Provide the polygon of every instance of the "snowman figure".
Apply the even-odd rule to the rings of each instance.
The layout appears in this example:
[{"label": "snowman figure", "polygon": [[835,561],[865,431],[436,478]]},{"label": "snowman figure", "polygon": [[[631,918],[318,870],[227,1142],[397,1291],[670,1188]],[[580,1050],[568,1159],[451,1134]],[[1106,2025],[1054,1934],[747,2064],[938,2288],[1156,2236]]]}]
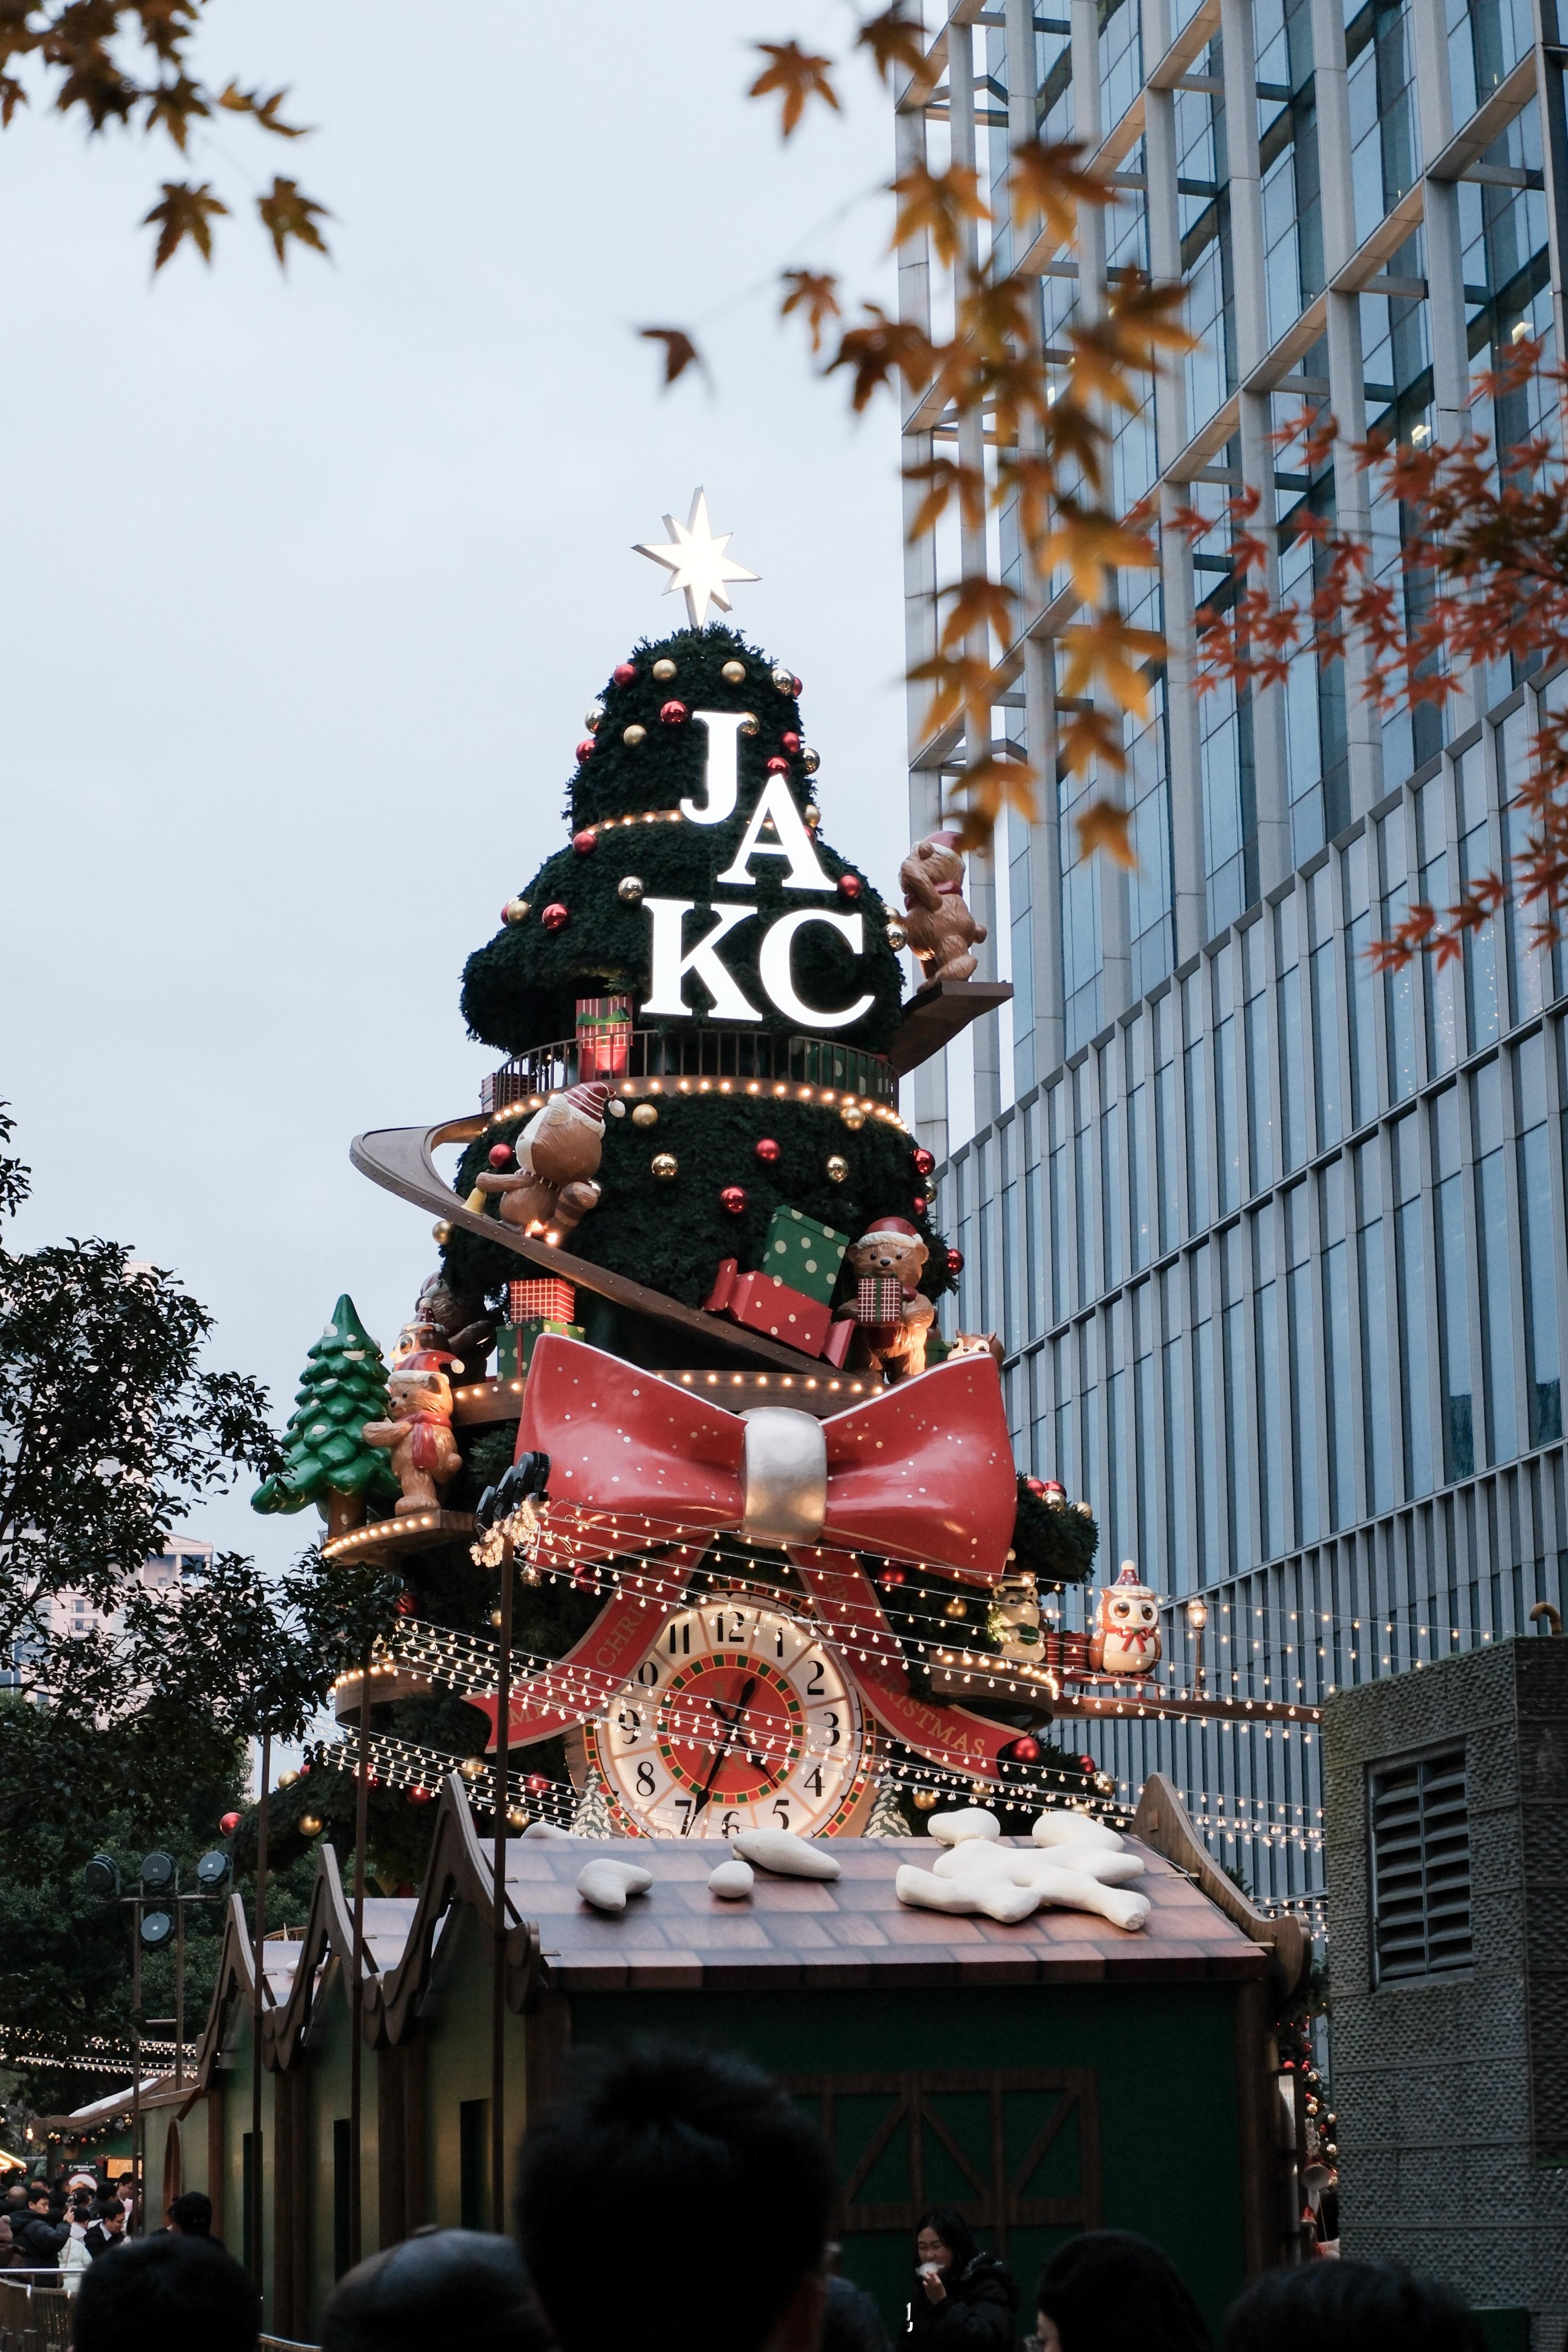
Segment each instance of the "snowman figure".
[{"label": "snowman figure", "polygon": [[1100,1591],[1096,1623],[1090,1638],[1089,1658],[1091,1670],[1118,1677],[1147,1675],[1163,1654],[1158,1622],[1158,1597],[1141,1579],[1135,1561],[1124,1560],[1114,1584]]}]

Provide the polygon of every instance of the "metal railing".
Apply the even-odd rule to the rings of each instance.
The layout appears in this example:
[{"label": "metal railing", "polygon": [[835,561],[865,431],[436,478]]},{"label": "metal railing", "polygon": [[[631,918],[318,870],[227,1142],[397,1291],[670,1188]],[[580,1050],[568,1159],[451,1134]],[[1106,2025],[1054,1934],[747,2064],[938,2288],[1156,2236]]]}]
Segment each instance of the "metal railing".
[{"label": "metal railing", "polygon": [[[54,2352],[54,2347],[68,2347],[71,2338],[70,2316],[73,2297],[58,2285],[58,2272],[20,2273],[15,2271],[0,2274],[0,2347],[6,2352]],[[33,2284],[36,2277],[51,2278],[58,2283],[50,2287]]]},{"label": "metal railing", "polygon": [[[634,1031],[626,1044],[624,1066],[612,1074],[602,1066],[593,1072],[620,1089],[639,1093],[704,1082],[734,1089],[805,1087],[878,1104],[895,1105],[898,1082],[888,1058],[824,1038],[704,1024],[679,1032]],[[489,1114],[531,1104],[577,1082],[580,1073],[579,1042],[575,1037],[541,1045],[512,1057],[481,1082],[481,1108]]]}]

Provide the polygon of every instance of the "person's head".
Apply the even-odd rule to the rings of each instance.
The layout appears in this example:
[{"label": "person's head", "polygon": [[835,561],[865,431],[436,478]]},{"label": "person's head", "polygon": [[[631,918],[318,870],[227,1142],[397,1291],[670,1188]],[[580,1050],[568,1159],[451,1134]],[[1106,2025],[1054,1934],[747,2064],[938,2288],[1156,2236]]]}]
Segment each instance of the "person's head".
[{"label": "person's head", "polygon": [[211,2200],[200,2190],[184,2191],[174,2200],[168,2209],[169,2226],[172,2231],[192,2238],[210,2238],[213,2211]]},{"label": "person's head", "polygon": [[160,2234],[124,2245],[112,2258],[94,2263],[82,2277],[74,2309],[73,2352],[166,2352],[175,2345],[199,2345],[204,2352],[258,2352],[261,2311],[257,2287],[240,2264],[215,2244]]},{"label": "person's head", "polygon": [[29,2185],[24,2180],[13,2180],[8,2184],[5,2194],[7,2205],[16,2209],[25,2208],[29,2193]]},{"label": "person's head", "polygon": [[915,2248],[917,2265],[936,2263],[944,2277],[960,2275],[978,2251],[972,2232],[961,2216],[952,2208],[931,2208],[921,2216],[917,2228]]},{"label": "person's head", "polygon": [[1042,2352],[1211,2352],[1211,2336],[1201,2312],[1168,2255],[1146,2239],[1121,2231],[1096,2231],[1071,2239],[1052,2255],[1040,2274],[1037,2292],[1037,2332]]},{"label": "person's head", "polygon": [[123,2233],[126,2224],[125,2209],[116,2200],[102,2209],[100,2217],[100,2225],[108,2235],[118,2236]]},{"label": "person's head", "polygon": [[1264,2273],[1246,2290],[1226,2316],[1223,2340],[1225,2352],[1317,2352],[1331,2343],[1337,2352],[1480,2352],[1482,2339],[1479,2326],[1462,2298],[1449,2287],[1393,2263],[1321,2261]]},{"label": "person's head", "polygon": [[[825,2290],[824,2268],[836,2181],[822,2137],[796,2103],[749,2063],[686,2046],[644,2044],[624,2053],[588,2054],[573,2098],[542,2116],[525,2139],[518,2210],[521,2248],[546,2324],[563,2352],[594,2352],[603,2339],[610,2280],[622,2282],[634,2297],[638,2352],[806,2352],[815,2345]],[[701,2213],[724,2215],[725,2255],[721,2263],[680,2265],[678,2289],[670,2274],[674,2251]]]},{"label": "person's head", "polygon": [[436,2343],[462,2344],[465,2352],[544,2352],[549,2339],[533,2305],[521,2255],[510,2239],[462,2230],[427,2230],[365,2261],[343,2275],[325,2309],[321,2327],[321,2352],[425,2352]]},{"label": "person's head", "polygon": [[26,2202],[29,2212],[47,2213],[51,2202],[50,2191],[43,2183],[37,2183],[28,2190]]}]

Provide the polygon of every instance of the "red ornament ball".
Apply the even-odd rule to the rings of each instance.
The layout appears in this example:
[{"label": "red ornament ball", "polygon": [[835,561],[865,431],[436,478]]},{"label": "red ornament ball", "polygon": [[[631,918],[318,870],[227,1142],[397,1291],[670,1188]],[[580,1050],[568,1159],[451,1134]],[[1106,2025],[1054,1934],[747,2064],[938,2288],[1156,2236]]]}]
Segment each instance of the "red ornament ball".
[{"label": "red ornament ball", "polygon": [[930,1211],[930,1203],[923,1193],[915,1197],[911,1204],[911,1216],[917,1220],[928,1217]]},{"label": "red ornament ball", "polygon": [[573,835],[571,845],[574,852],[580,856],[591,854],[596,846],[596,834],[592,827],[583,829]]},{"label": "red ornament ball", "polygon": [[877,1581],[884,1587],[900,1587],[906,1580],[906,1571],[902,1567],[896,1564],[889,1564],[880,1570]]},{"label": "red ornament ball", "polygon": [[668,726],[675,726],[685,722],[689,715],[687,705],[678,699],[671,699],[661,706],[659,716],[662,723]]},{"label": "red ornament ball", "polygon": [[545,1793],[552,1785],[548,1776],[536,1772],[527,1776],[524,1784],[526,1791],[530,1794],[537,1796]]},{"label": "red ornament ball", "polygon": [[858,899],[863,888],[862,877],[853,873],[846,873],[838,877],[837,887],[840,895],[850,900]]},{"label": "red ornament ball", "polygon": [[802,740],[798,732],[792,730],[783,733],[780,738],[781,747],[784,751],[792,755],[798,753],[801,749]]},{"label": "red ornament ball", "polygon": [[912,1154],[913,1164],[918,1174],[923,1178],[928,1177],[933,1172],[936,1162],[934,1156],[927,1148],[917,1146]]},{"label": "red ornament ball", "polygon": [[1043,1497],[1046,1492],[1046,1483],[1032,1476],[1026,1476],[1025,1483],[1027,1490],[1037,1497]]},{"label": "red ornament ball", "polygon": [[719,1196],[721,1207],[727,1213],[737,1216],[744,1213],[747,1206],[747,1196],[743,1187],[732,1184],[722,1188]]},{"label": "red ornament ball", "polygon": [[949,1247],[945,1254],[945,1263],[948,1273],[955,1276],[963,1271],[964,1260],[963,1253],[955,1247]]},{"label": "red ornament ball", "polygon": [[232,1836],[239,1825],[241,1818],[239,1811],[230,1811],[221,1815],[219,1823],[220,1832],[226,1837]]},{"label": "red ornament ball", "polygon": [[754,1148],[755,1158],[763,1165],[772,1166],[777,1163],[781,1155],[781,1147],[773,1138],[765,1137],[758,1140]]},{"label": "red ornament ball", "polygon": [[626,686],[633,682],[637,675],[635,665],[627,661],[623,661],[616,666],[612,673],[613,681],[617,685]]},{"label": "red ornament ball", "polygon": [[1098,1769],[1095,1761],[1091,1755],[1082,1754],[1079,1759],[1081,1767],[1087,1772],[1093,1773]]},{"label": "red ornament ball", "polygon": [[575,756],[578,762],[582,763],[591,755],[595,747],[593,737],[586,737],[579,740],[575,748]]},{"label": "red ornament ball", "polygon": [[545,929],[552,933],[557,932],[566,925],[570,919],[570,909],[562,902],[552,902],[543,908],[541,919]]},{"label": "red ornament ball", "polygon": [[396,1614],[407,1616],[416,1613],[417,1604],[414,1594],[406,1591],[400,1594],[395,1605]]},{"label": "red ornament ball", "polygon": [[422,1786],[415,1785],[408,1788],[406,1793],[407,1801],[416,1805],[428,1804],[433,1801],[432,1792]]},{"label": "red ornament ball", "polygon": [[784,757],[774,755],[766,761],[766,772],[774,775],[786,775],[789,772],[789,762]]},{"label": "red ornament ball", "polygon": [[495,1171],[504,1171],[511,1165],[514,1157],[512,1147],[506,1143],[498,1143],[491,1147],[488,1155],[489,1166]]},{"label": "red ornament ball", "polygon": [[1002,1752],[1010,1760],[1021,1763],[1034,1763],[1039,1760],[1041,1750],[1039,1742],[1032,1737],[1025,1735],[1012,1741]]}]

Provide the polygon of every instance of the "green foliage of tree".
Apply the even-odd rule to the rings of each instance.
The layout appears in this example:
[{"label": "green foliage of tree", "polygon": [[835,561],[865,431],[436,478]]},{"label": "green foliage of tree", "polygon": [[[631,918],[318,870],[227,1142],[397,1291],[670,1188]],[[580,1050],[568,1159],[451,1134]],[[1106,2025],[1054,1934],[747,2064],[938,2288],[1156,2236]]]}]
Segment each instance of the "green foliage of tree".
[{"label": "green foliage of tree", "polygon": [[252,1498],[252,1507],[262,1513],[293,1513],[314,1502],[326,1513],[329,1495],[364,1498],[374,1516],[377,1505],[390,1506],[397,1498],[398,1484],[390,1472],[386,1453],[365,1444],[362,1433],[365,1423],[384,1418],[388,1395],[385,1368],[380,1349],[365,1328],[348,1294],[341,1296],[323,1332],[308,1352],[307,1365],[283,1442],[284,1467],[264,1483]]}]

